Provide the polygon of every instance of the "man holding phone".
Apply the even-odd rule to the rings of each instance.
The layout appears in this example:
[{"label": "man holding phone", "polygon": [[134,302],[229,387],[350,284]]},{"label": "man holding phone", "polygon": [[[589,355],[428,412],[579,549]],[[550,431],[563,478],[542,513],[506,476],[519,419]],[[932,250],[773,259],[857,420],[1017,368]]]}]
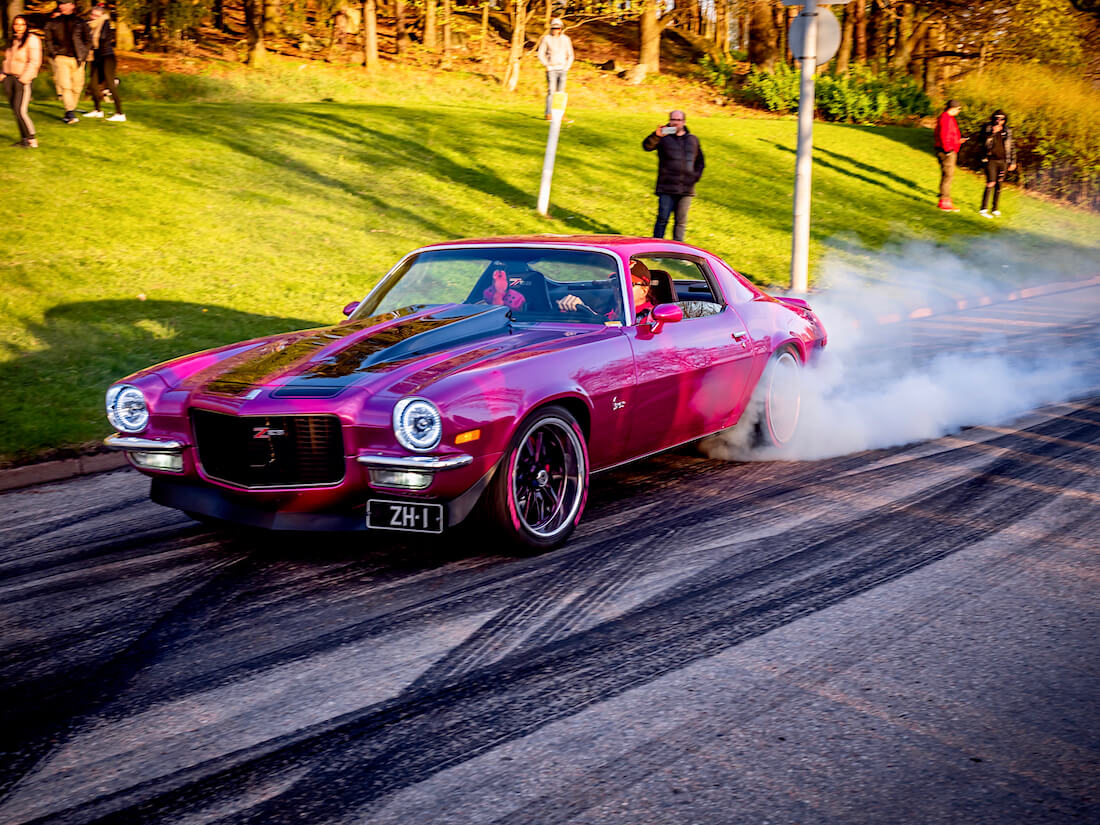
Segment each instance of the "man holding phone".
[{"label": "man holding phone", "polygon": [[654,238],[664,238],[670,214],[675,216],[673,240],[684,241],[688,214],[696,182],[701,178],[704,168],[704,158],[698,138],[689,132],[685,125],[686,117],[683,111],[677,110],[670,113],[668,123],[660,126],[643,140],[642,146],[645,151],[658,151],[658,172],[655,192],[658,197],[658,211],[653,233]]}]

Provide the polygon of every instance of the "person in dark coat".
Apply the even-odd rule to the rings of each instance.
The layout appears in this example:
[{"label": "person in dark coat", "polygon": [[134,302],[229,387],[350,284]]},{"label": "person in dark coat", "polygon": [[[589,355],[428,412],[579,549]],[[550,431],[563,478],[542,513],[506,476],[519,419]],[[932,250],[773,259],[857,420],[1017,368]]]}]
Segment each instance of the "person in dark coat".
[{"label": "person in dark coat", "polygon": [[66,124],[77,124],[76,108],[84,86],[85,62],[91,50],[91,32],[86,22],[74,13],[75,5],[71,0],[60,0],[57,7],[59,14],[48,21],[44,30],[44,42],[46,54],[52,61],[56,87],[62,98],[65,109],[63,120]]},{"label": "person in dark coat", "polygon": [[115,114],[106,119],[115,122],[125,122],[126,118],[118,92],[116,75],[117,71],[117,59],[115,54],[116,32],[110,20],[108,10],[105,4],[99,3],[91,10],[89,26],[92,36],[93,54],[89,78],[94,107],[92,112],[87,113],[86,117],[97,118],[104,118],[101,106],[104,97],[109,94],[114,104]]},{"label": "person in dark coat", "polygon": [[698,138],[689,132],[685,125],[686,117],[684,112],[677,110],[670,113],[668,123],[660,126],[643,140],[642,146],[645,151],[658,151],[658,172],[655,192],[658,197],[658,211],[653,233],[655,238],[663,238],[670,215],[675,215],[673,238],[677,241],[684,241],[688,212],[694,192],[695,183],[701,178],[704,168],[704,157]]},{"label": "person in dark coat", "polygon": [[[986,181],[981,207],[979,214],[990,219],[1000,216],[999,201],[1001,186],[1007,172],[1016,169],[1016,150],[1012,133],[1008,126],[1007,116],[1003,110],[996,110],[983,127],[981,134],[983,155],[982,160]],[[988,209],[992,195],[992,212]]]}]

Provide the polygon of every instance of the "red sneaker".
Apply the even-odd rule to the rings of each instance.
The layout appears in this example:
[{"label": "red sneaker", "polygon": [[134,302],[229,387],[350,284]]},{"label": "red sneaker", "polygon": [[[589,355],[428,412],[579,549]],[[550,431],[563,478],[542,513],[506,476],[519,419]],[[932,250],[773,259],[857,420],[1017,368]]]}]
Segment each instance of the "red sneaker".
[{"label": "red sneaker", "polygon": [[960,211],[959,208],[955,207],[953,203],[950,199],[939,199],[938,208],[944,211],[951,212],[956,212]]}]

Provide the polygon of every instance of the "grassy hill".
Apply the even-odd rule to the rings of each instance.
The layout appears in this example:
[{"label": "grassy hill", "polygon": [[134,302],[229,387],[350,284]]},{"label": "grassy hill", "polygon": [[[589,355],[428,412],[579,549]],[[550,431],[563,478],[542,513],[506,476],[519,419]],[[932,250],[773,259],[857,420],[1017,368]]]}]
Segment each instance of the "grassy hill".
[{"label": "grassy hill", "polygon": [[[746,116],[707,102],[705,89],[665,77],[635,88],[582,65],[571,74],[570,119],[560,142],[549,220],[533,212],[545,142],[540,79],[530,68],[517,95],[504,96],[487,76],[390,69],[366,86],[361,71],[283,62],[259,74],[228,67],[189,74],[128,75],[123,81],[130,123],[59,124],[60,107],[42,78],[31,109],[43,147],[36,151],[8,149],[0,170],[8,217],[0,248],[0,463],[18,462],[57,448],[74,448],[110,432],[102,413],[102,394],[111,381],[157,360],[239,339],[338,320],[344,303],[362,296],[401,254],[422,243],[487,234],[598,232],[648,235],[654,214],[655,157],[639,145],[672,106],[683,105],[706,153],[707,169],[691,214],[688,240],[718,253],[762,284],[784,284],[788,275],[795,120]],[[927,130],[817,125],[812,267],[832,248],[858,248],[872,271],[875,250],[916,238],[958,249],[989,235],[1012,241],[998,278],[1016,278],[1067,250],[1097,260],[1100,218],[1008,192],[1001,205],[1007,216],[995,225],[975,215],[982,185],[975,175],[959,174],[955,201],[971,209],[951,216],[934,209],[938,173]],[[7,138],[17,138],[13,122],[6,119]]]}]

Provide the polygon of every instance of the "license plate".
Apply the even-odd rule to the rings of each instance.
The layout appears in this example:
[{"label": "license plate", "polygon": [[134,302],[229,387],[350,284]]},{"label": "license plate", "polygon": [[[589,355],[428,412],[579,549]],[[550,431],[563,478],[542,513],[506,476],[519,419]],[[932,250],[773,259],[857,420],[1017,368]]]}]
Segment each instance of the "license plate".
[{"label": "license plate", "polygon": [[443,529],[443,508],[441,504],[431,503],[387,501],[385,500],[368,500],[367,505],[367,527],[373,529],[395,530],[409,532],[441,533]]}]

